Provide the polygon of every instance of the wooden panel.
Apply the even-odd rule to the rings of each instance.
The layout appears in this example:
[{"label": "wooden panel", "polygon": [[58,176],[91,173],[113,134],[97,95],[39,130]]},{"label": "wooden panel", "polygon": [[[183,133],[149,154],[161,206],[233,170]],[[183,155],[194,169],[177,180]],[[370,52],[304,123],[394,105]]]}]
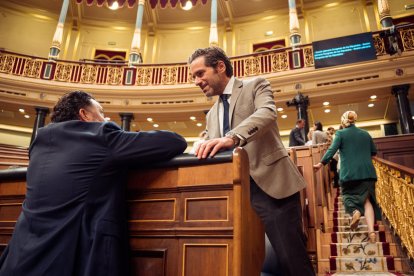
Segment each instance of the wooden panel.
[{"label": "wooden panel", "polygon": [[132,250],[131,257],[131,265],[130,267],[131,271],[131,275],[140,276],[166,276],[166,265],[167,249],[142,250],[136,250]]},{"label": "wooden panel", "polygon": [[7,221],[13,221],[13,222],[17,221],[17,219],[21,211],[21,208],[22,204],[20,203],[2,203],[4,204],[0,204],[0,222]]},{"label": "wooden panel", "polygon": [[178,174],[178,170],[175,168],[165,168],[163,169],[156,169],[141,171],[137,170],[137,173],[131,175],[129,181],[128,188],[129,192],[136,191],[141,192],[150,188],[153,189],[165,188],[169,188],[176,187]]},{"label": "wooden panel", "polygon": [[213,185],[220,184],[233,183],[233,169],[230,163],[226,163],[224,164],[216,164],[203,166],[191,167],[181,167],[178,172],[179,179],[178,186],[204,185]]},{"label": "wooden panel", "polygon": [[185,221],[229,221],[229,197],[202,197],[200,198],[187,198],[185,206]]},{"label": "wooden panel", "polygon": [[377,148],[377,156],[383,159],[405,166],[409,168],[414,168],[414,134],[408,134],[404,135],[399,135],[382,137],[373,139],[375,144]]},{"label": "wooden panel", "polygon": [[[248,157],[244,150],[237,148],[233,154],[233,160],[226,163],[204,165],[194,158],[195,165],[157,169],[137,170],[131,173],[127,188],[129,214],[129,238],[131,250],[131,275],[160,276],[226,275],[243,276],[259,275],[264,257],[264,232],[262,223],[250,205],[250,189]],[[25,182],[18,181],[0,182],[0,251],[11,237],[15,221],[6,221],[17,218],[25,192]]]},{"label": "wooden panel", "polygon": [[183,271],[182,275],[189,275],[206,276],[225,276],[229,275],[229,248],[228,244],[200,244],[195,243],[191,244],[184,244],[183,253]]},{"label": "wooden panel", "polygon": [[175,221],[176,207],[176,198],[166,198],[164,199],[150,199],[134,200],[130,200],[128,205],[129,207],[129,219],[132,221],[142,221],[140,222],[149,221]]}]

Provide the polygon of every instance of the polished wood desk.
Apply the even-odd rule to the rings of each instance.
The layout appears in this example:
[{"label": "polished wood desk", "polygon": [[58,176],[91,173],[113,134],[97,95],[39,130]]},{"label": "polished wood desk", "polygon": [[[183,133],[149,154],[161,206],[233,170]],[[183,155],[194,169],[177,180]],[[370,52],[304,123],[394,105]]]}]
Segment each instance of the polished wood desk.
[{"label": "polished wood desk", "polygon": [[[244,150],[238,148],[233,152],[220,153],[216,158],[201,161],[189,155],[179,156],[170,161],[147,168],[142,168],[131,171],[128,183],[128,195],[131,260],[131,275],[166,276],[184,275],[189,276],[259,276],[264,257],[264,232],[262,224],[250,205],[248,156]],[[13,170],[18,174],[0,173],[0,243],[4,246],[9,240],[23,200],[25,191],[25,168]]]}]

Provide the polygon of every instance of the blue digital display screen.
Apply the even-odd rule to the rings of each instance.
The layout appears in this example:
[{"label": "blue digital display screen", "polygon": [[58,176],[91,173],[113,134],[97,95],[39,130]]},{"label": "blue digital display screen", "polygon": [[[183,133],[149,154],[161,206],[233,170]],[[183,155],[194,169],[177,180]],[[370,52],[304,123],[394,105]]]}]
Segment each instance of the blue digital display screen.
[{"label": "blue digital display screen", "polygon": [[376,53],[372,37],[372,33],[368,32],[369,33],[364,33],[331,39],[312,42],[315,67],[316,69],[321,68],[346,64],[376,59]]}]

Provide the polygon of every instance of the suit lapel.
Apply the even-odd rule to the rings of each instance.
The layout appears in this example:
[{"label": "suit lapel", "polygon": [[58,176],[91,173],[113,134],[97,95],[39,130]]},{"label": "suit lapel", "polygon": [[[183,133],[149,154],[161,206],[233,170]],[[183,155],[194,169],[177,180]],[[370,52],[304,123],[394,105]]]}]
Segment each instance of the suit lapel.
[{"label": "suit lapel", "polygon": [[220,127],[219,116],[218,112],[219,112],[218,106],[220,99],[218,98],[216,102],[211,109],[210,113],[210,117],[208,129],[209,137],[212,138],[217,138],[221,137],[220,132]]},{"label": "suit lapel", "polygon": [[233,128],[232,121],[233,114],[236,103],[241,93],[243,85],[243,82],[237,79],[235,79],[231,96],[231,101],[229,109],[229,116],[230,116],[229,120],[231,128]]}]

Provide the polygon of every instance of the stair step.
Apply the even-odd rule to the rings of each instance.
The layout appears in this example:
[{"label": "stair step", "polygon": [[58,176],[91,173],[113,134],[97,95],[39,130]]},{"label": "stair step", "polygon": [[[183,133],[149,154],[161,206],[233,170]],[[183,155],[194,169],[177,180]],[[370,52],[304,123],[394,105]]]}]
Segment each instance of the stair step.
[{"label": "stair step", "polygon": [[[338,232],[330,233],[330,241],[333,243],[348,243],[353,242],[351,243],[360,242],[364,242],[368,241],[368,231],[363,231],[365,232]],[[382,231],[376,231],[377,239],[378,242],[387,242],[385,241],[391,242],[387,238],[386,232]]]},{"label": "stair step", "polygon": [[[372,276],[378,273],[389,273],[391,272],[397,275],[401,276],[405,275],[403,267],[406,266],[402,263],[408,261],[404,258],[393,258],[391,256],[387,256],[392,259],[390,261],[391,263],[389,267],[394,269],[388,269],[387,263],[385,261],[385,266],[383,271],[373,271],[349,270],[343,271],[339,270],[331,269],[331,261],[336,263],[335,258],[331,258],[321,259],[318,262],[318,275],[346,275],[350,274],[355,275],[361,275]],[[343,260],[342,261],[344,265],[346,261],[344,258],[338,258]],[[334,273],[349,273],[347,274],[332,274]],[[413,275],[409,272],[406,272],[407,275]],[[392,274],[383,274],[385,275],[394,275]],[[357,258],[349,258],[353,260]],[[393,259],[393,263],[391,261]],[[382,275],[382,274],[378,274],[378,275]]]},{"label": "stair step", "polygon": [[[338,226],[328,227],[327,231],[325,232],[364,232],[368,231],[368,229],[367,225],[361,225],[361,223],[355,231],[351,231],[349,226]],[[385,226],[383,225],[374,225],[374,231],[378,231],[379,230],[383,231],[385,230]]]},{"label": "stair step", "polygon": [[382,242],[372,243],[365,242],[361,243],[342,243],[344,244],[333,243],[329,245],[321,245],[321,258],[340,257],[364,257],[368,258],[374,256],[391,256],[398,257],[398,249],[395,243]]}]

